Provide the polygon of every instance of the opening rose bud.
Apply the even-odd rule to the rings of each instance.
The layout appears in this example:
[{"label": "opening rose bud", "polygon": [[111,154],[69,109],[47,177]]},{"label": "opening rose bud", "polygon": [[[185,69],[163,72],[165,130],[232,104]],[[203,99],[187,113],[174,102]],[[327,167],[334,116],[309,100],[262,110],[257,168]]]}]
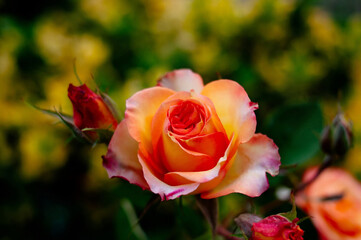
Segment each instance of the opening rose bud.
[{"label": "opening rose bud", "polygon": [[304,231],[295,223],[299,220],[296,218],[291,222],[286,218],[282,216],[278,215],[273,215],[253,224],[252,229],[252,235],[251,240],[270,240],[268,239],[277,240],[303,240]]},{"label": "opening rose bud", "polygon": [[140,91],[127,100],[125,118],[118,126],[108,147],[108,153],[103,158],[103,165],[107,169],[109,177],[120,177],[160,195],[164,199],[173,199],[182,195],[195,194],[201,194],[201,198],[213,198],[236,192],[245,194],[252,197],[258,196],[264,192],[268,187],[266,172],[272,175],[278,174],[280,159],[277,146],[267,136],[260,134],[255,134],[256,122],[254,111],[258,108],[257,104],[251,102],[245,90],[236,82],[229,80],[218,80],[203,86],[203,81],[200,76],[187,69],[181,69],[168,73],[159,80],[158,86]]},{"label": "opening rose bud", "polygon": [[[78,87],[74,86],[70,83],[68,90],[68,96],[72,103],[73,107],[73,117],[74,123],[80,130],[87,128],[104,129],[115,130],[117,125],[117,121],[108,106],[106,105],[101,96],[98,95],[92,91],[84,84]],[[86,131],[85,134],[93,140],[97,139],[97,133],[93,131]]]}]

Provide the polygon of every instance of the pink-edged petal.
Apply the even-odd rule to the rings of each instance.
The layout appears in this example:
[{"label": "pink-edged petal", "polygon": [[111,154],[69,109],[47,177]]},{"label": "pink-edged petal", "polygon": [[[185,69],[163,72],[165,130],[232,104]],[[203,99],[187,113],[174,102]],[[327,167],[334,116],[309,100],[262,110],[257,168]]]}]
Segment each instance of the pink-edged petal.
[{"label": "pink-edged petal", "polygon": [[109,144],[107,154],[103,158],[103,165],[107,171],[109,177],[111,178],[116,177],[123,178],[129,181],[130,183],[135,184],[145,189],[149,188],[143,176],[142,167],[139,162],[137,157],[138,153],[138,144],[129,134],[127,127],[126,120],[122,120],[118,125]]},{"label": "pink-edged petal", "polygon": [[126,101],[126,108],[125,117],[130,136],[134,138],[137,141],[146,144],[147,150],[151,150],[151,130],[152,120],[154,116],[162,102],[175,92],[167,88],[159,87],[153,87],[138,92]]},{"label": "pink-edged petal", "polygon": [[254,111],[258,108],[258,104],[251,102],[245,90],[237,82],[229,80],[218,80],[210,83],[205,86],[202,91],[201,94],[210,98],[214,105],[217,113],[227,133],[228,137],[233,133],[240,143],[247,142],[254,135],[256,127],[256,117]]},{"label": "pink-edged petal", "polygon": [[239,145],[236,155],[230,166],[223,181],[214,189],[201,195],[202,198],[214,198],[236,192],[244,194],[253,197],[260,196],[269,186],[266,174],[266,171],[273,176],[278,174],[280,163],[280,157],[278,152],[278,148],[271,139],[264,135],[260,134],[256,134],[247,142]]},{"label": "pink-edged petal", "polygon": [[200,93],[203,88],[203,81],[200,75],[191,71],[190,69],[178,69],[180,70],[175,70],[171,72],[166,73],[165,75],[158,80],[158,86],[166,87],[175,91],[185,91],[189,92],[189,91],[193,90],[197,93]]},{"label": "pink-edged petal", "polygon": [[192,192],[198,188],[199,184],[200,183],[193,183],[175,186],[172,186],[164,182],[157,177],[149,168],[146,162],[141,155],[138,155],[139,161],[142,166],[144,176],[149,185],[150,190],[154,193],[159,194],[162,200],[169,200],[177,198],[181,196],[182,195],[186,195]]}]

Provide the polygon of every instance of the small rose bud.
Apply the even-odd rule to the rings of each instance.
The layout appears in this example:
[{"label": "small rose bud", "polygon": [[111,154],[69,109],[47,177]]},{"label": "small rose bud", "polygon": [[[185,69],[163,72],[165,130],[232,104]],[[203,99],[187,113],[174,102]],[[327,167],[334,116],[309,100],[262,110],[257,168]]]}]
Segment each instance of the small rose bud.
[{"label": "small rose bud", "polygon": [[297,224],[298,218],[294,219],[291,223],[287,218],[279,215],[273,215],[253,224],[252,229],[252,236],[249,240],[264,240],[268,239],[277,240],[303,240],[303,236],[304,232]]},{"label": "small rose bud", "polygon": [[352,133],[349,127],[349,123],[345,121],[346,122],[341,122],[335,127],[334,134],[334,142],[335,152],[340,155],[344,155],[352,145]]},{"label": "small rose bud", "polygon": [[248,213],[245,213],[241,214],[236,218],[233,220],[235,221],[237,225],[241,230],[247,237],[251,237],[252,233],[252,228],[253,224],[262,220],[263,219],[258,216],[253,214]]},{"label": "small rose bud", "polygon": [[330,126],[326,126],[323,130],[321,136],[321,148],[324,153],[331,154],[332,152],[332,134],[331,130],[332,131]]},{"label": "small rose bud", "polygon": [[[117,121],[111,110],[103,100],[101,96],[96,94],[92,91],[84,84],[78,87],[74,86],[70,83],[68,90],[68,96],[72,103],[73,107],[73,118],[75,126],[82,130],[86,128],[102,129],[106,129],[114,131],[117,125]],[[83,133],[85,133],[90,139],[95,140],[98,138],[98,134],[94,131],[87,131]]]},{"label": "small rose bud", "polygon": [[353,136],[352,134],[351,123],[346,120],[343,113],[339,112],[336,116],[333,121],[331,126],[325,127],[322,133],[321,142],[321,148],[325,153],[330,154],[344,155],[352,145]]}]

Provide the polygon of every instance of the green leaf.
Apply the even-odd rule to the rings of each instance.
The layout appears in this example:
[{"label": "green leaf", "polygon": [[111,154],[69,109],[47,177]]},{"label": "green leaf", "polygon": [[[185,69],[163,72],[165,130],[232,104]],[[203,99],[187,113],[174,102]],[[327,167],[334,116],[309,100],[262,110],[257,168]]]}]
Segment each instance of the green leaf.
[{"label": "green leaf", "polygon": [[305,103],[289,105],[281,108],[271,116],[266,127],[264,132],[271,138],[272,138],[278,147],[280,152],[282,165],[287,165],[303,163],[314,156],[319,150],[319,138],[323,125],[323,118],[321,109],[318,103],[311,102],[309,103]]}]

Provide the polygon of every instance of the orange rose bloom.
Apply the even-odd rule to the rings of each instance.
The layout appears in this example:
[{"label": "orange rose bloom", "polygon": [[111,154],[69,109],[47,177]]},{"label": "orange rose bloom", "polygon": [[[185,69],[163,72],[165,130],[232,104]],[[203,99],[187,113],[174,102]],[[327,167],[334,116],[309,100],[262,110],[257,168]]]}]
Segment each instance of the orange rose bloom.
[{"label": "orange rose bloom", "polygon": [[[322,240],[357,240],[361,239],[361,185],[350,173],[338,168],[328,168],[310,185],[296,196],[296,204],[311,216],[311,219],[318,231]],[[305,172],[303,179],[305,182],[312,177],[318,169],[312,168]]]},{"label": "orange rose bloom", "polygon": [[[117,125],[117,121],[110,110],[101,97],[92,91],[84,84],[78,87],[74,86],[70,83],[68,90],[68,96],[72,103],[73,107],[73,116],[74,124],[80,129],[89,128],[104,129],[115,130]],[[93,140],[97,138],[97,133],[92,131],[87,131],[86,134]]]},{"label": "orange rose bloom", "polygon": [[160,195],[164,199],[173,199],[182,195],[199,194],[204,198],[213,198],[235,192],[242,193],[251,196],[258,196],[268,188],[266,172],[276,176],[280,165],[280,159],[277,146],[265,135],[255,134],[256,122],[254,111],[259,106],[250,101],[244,89],[236,82],[229,80],[218,80],[203,86],[202,78],[189,70],[183,69],[168,73],[159,80],[158,86],[140,91],[127,100],[126,105],[125,119],[119,124],[108,147],[108,153],[103,158],[103,165],[107,170],[110,177],[120,177]]}]

